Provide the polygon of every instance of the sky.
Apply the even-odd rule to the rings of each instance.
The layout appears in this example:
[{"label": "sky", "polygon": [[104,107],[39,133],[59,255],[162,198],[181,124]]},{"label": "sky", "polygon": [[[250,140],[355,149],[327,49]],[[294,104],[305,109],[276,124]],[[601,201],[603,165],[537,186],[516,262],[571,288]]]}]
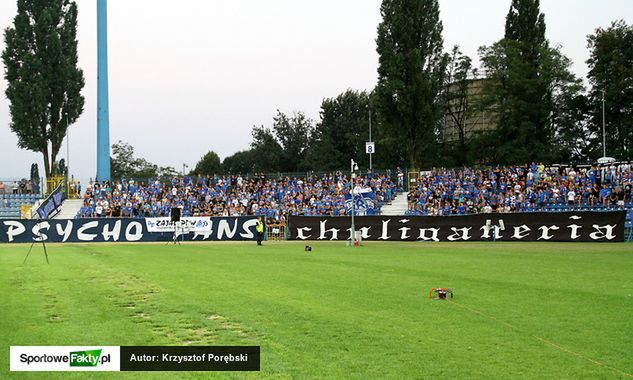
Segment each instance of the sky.
[{"label": "sky", "polygon": [[[286,113],[301,111],[318,121],[320,104],[324,98],[335,97],[347,89],[370,90],[376,85],[378,58],[375,48],[376,29],[380,21],[380,0],[322,0],[318,1],[276,0],[179,0],[110,0],[108,4],[110,125],[111,144],[121,140],[132,145],[137,155],[161,166],[171,166],[181,171],[184,163],[191,168],[210,149],[222,158],[249,147],[252,125],[270,126],[277,109]],[[633,0],[541,0],[541,11],[545,14],[549,44],[560,44],[563,52],[574,62],[573,71],[582,78],[586,76],[588,54],[586,36],[618,19],[633,23]],[[60,156],[69,156],[70,173],[84,182],[96,174],[96,123],[97,93],[96,0],[76,0],[79,11],[78,27],[79,65],[83,70],[86,83],[83,92],[86,101],[83,114],[69,130],[69,144],[64,143]],[[501,38],[511,0],[440,0],[445,50],[457,45],[478,64],[477,49]],[[17,138],[10,130],[9,103],[5,96],[6,81],[0,77],[0,179],[29,177],[31,163],[37,162],[43,175],[42,154],[17,148]],[[4,30],[11,25],[17,9],[16,0],[0,0],[0,28]],[[0,49],[6,48],[2,36]]]}]

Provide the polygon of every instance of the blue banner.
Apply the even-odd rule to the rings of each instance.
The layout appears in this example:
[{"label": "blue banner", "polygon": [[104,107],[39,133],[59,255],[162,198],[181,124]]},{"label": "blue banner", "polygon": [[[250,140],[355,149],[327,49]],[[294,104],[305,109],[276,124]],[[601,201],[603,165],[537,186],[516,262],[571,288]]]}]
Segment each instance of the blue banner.
[{"label": "blue banner", "polygon": [[56,214],[63,201],[65,198],[64,194],[62,191],[62,186],[65,185],[65,182],[61,182],[55,189],[40,205],[37,210],[37,214],[40,219],[47,219]]},{"label": "blue banner", "polygon": [[[368,191],[364,191],[355,191],[354,198],[354,215],[359,216],[368,216],[375,215],[377,211],[378,207],[375,195],[375,193],[369,190]],[[347,216],[352,214],[352,199],[351,194],[345,194],[345,208]]]}]

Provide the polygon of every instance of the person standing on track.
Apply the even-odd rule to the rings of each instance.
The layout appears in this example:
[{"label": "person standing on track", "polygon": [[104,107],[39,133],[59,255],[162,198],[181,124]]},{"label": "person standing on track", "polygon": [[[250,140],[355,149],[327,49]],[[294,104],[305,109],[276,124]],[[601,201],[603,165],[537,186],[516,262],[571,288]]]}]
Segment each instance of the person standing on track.
[{"label": "person standing on track", "polygon": [[262,245],[262,241],[264,233],[264,224],[261,217],[259,217],[257,221],[256,227],[257,235],[257,245]]}]

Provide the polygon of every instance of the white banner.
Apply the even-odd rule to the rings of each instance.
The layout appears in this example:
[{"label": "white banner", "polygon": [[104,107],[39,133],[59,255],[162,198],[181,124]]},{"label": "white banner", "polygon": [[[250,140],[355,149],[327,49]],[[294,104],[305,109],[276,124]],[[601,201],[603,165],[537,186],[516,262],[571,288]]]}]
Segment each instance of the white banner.
[{"label": "white banner", "polygon": [[145,218],[146,226],[148,232],[166,232],[171,233],[176,232],[180,234],[182,233],[197,232],[210,232],[212,229],[211,217],[182,217],[180,222],[172,222],[169,217],[159,217],[157,218]]},{"label": "white banner", "polygon": [[10,371],[120,371],[120,346],[10,346]]}]

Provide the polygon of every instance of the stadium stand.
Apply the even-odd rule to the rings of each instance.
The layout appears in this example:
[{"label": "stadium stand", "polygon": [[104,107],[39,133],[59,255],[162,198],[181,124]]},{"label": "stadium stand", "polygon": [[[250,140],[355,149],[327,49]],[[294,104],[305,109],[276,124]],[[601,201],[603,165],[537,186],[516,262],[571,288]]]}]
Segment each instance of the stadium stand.
[{"label": "stadium stand", "polygon": [[[213,176],[198,178],[178,177],[166,182],[156,180],[148,181],[128,181],[109,183],[90,183],[87,187],[84,196],[84,205],[76,216],[80,218],[101,217],[145,217],[168,216],[171,207],[183,207],[183,216],[220,216],[265,215],[269,221],[283,224],[288,215],[346,215],[344,204],[345,194],[349,193],[351,183],[347,176],[338,172],[319,176],[313,175],[301,177],[282,177],[269,179],[262,175],[253,177],[231,176]],[[355,186],[370,191],[376,202],[375,212],[379,212],[380,207],[394,198],[397,191],[396,185],[389,176],[376,174],[357,177]]]},{"label": "stadium stand", "polygon": [[461,215],[475,213],[552,211],[633,209],[631,167],[629,162],[602,167],[594,166],[567,166],[557,165],[548,167],[534,163],[522,166],[449,169],[436,169],[421,173],[415,188],[409,190],[407,215]]},{"label": "stadium stand", "polygon": [[[627,240],[633,238],[633,204],[631,167],[629,163],[614,164],[602,167],[587,165],[568,166],[562,165],[546,166],[534,163],[528,165],[503,167],[497,166],[451,169],[436,169],[421,172],[417,182],[408,190],[406,215],[459,215],[483,213],[532,212],[538,211],[555,212],[575,210],[627,210]],[[338,172],[316,176],[285,176],[268,178],[264,175],[249,176],[176,177],[168,181],[151,180],[147,181],[137,180],[109,183],[90,182],[83,196],[83,205],[75,218],[112,217],[144,217],[167,216],[173,206],[183,207],[183,216],[220,216],[265,215],[271,226],[283,226],[289,215],[319,216],[323,215],[340,216],[347,215],[344,205],[344,199],[350,188],[349,178]],[[402,189],[398,186],[399,178],[390,172],[381,175],[361,176],[356,179],[356,186],[371,190],[377,202],[376,213],[384,205],[393,201]]]},{"label": "stadium stand", "polygon": [[32,184],[31,181],[23,180],[0,180],[0,219],[15,218],[21,218],[21,207],[24,205],[32,206],[36,201],[42,198],[38,186]]}]

